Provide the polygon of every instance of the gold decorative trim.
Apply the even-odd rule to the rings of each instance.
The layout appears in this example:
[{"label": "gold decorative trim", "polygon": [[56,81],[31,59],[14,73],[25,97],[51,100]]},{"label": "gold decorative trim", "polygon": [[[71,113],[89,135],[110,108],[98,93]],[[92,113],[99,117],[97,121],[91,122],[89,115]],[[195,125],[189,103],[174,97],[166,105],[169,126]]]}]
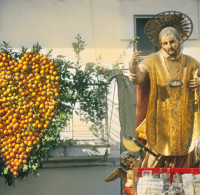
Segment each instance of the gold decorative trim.
[{"label": "gold decorative trim", "polygon": [[174,11],[167,11],[159,13],[152,18],[147,22],[145,26],[144,33],[147,39],[154,45],[159,47],[160,46],[159,39],[159,34],[162,29],[166,27],[174,27],[179,33],[180,39],[181,37],[181,42],[183,42],[187,40],[190,36],[193,30],[193,24],[191,19],[186,15],[180,12]]}]

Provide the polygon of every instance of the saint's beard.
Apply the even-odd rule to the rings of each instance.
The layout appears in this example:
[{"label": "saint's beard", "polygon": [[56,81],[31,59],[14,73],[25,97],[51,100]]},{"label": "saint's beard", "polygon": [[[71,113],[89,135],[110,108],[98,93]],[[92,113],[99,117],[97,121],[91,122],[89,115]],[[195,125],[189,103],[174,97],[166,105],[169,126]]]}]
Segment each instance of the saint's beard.
[{"label": "saint's beard", "polygon": [[169,56],[174,58],[175,57],[180,53],[180,44],[177,49],[172,48],[168,49],[168,50],[163,48],[165,51]]}]

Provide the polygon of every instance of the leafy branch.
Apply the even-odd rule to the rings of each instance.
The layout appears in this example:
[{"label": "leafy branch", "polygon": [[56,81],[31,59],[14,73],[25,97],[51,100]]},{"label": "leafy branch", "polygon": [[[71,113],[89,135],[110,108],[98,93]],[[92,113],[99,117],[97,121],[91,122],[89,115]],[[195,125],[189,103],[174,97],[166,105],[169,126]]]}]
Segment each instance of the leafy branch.
[{"label": "leafy branch", "polygon": [[129,40],[128,48],[132,47],[133,49],[134,52],[137,48],[137,45],[139,41],[140,37],[136,36],[133,37],[133,38]]},{"label": "leafy branch", "polygon": [[77,62],[78,67],[80,64],[80,58],[81,60],[80,56],[81,52],[85,49],[86,43],[85,45],[85,41],[83,41],[80,35],[79,33],[75,38],[76,40],[76,42],[73,42],[72,45],[73,48],[76,56]]}]

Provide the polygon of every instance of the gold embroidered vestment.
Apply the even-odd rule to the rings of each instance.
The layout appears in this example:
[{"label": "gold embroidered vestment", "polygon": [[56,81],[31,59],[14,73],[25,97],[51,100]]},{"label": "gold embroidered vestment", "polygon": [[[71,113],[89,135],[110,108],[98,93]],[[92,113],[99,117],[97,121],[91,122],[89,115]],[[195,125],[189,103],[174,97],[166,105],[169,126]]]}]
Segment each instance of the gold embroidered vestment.
[{"label": "gold embroidered vestment", "polygon": [[[194,150],[196,139],[199,134],[199,129],[198,90],[193,90],[189,88],[189,81],[197,75],[197,71],[199,66],[197,61],[192,58],[181,53],[179,55],[177,59],[169,59],[164,55],[166,54],[162,49],[158,52],[150,55],[144,59],[141,63],[145,65],[148,71],[150,82],[150,93],[146,118],[136,130],[137,136],[146,140],[151,149],[160,154],[166,156],[182,156]],[[170,86],[171,80],[179,80],[182,82],[182,86],[174,87]]]}]

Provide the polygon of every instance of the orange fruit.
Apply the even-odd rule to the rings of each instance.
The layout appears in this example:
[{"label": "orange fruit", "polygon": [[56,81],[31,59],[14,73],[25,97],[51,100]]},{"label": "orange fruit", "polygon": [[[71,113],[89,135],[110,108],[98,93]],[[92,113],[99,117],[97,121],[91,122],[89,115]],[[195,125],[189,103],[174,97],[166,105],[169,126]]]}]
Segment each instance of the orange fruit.
[{"label": "orange fruit", "polygon": [[46,56],[42,54],[37,54],[31,51],[24,54],[21,58],[19,62],[11,59],[11,55],[4,53],[0,53],[0,89],[0,156],[1,158],[13,174],[15,176],[19,175],[19,170],[23,164],[27,164],[30,153],[33,148],[43,136],[47,127],[55,114],[55,109],[57,104],[56,100],[59,95],[59,79],[57,65]]}]

